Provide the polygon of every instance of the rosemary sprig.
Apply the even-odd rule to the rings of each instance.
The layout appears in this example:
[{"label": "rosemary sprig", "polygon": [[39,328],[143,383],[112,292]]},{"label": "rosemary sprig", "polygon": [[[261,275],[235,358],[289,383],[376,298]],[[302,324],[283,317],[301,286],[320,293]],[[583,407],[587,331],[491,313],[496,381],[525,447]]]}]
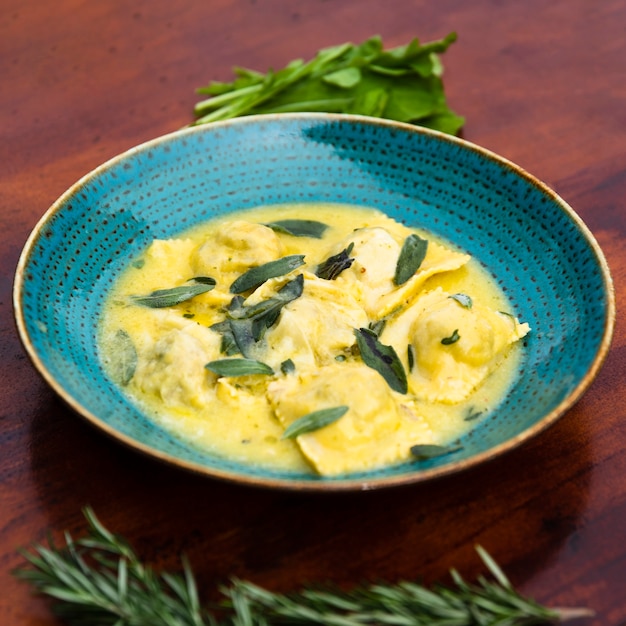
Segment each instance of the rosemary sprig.
[{"label": "rosemary sprig", "polygon": [[65,532],[65,547],[35,545],[32,551],[23,553],[29,565],[16,571],[16,575],[29,583],[40,593],[53,598],[55,612],[69,625],[160,626],[270,626],[274,624],[286,624],[338,626],[475,626],[511,626],[537,624],[552,624],[593,615],[587,609],[553,609],[545,607],[517,593],[500,568],[484,549],[476,547],[493,580],[480,577],[475,585],[467,584],[456,570],[451,571],[453,587],[437,586],[429,589],[415,582],[373,585],[346,592],[335,589],[307,589],[291,594],[274,593],[249,582],[235,579],[221,591],[227,600],[217,612],[210,612],[201,606],[194,576],[188,562],[183,559],[183,575],[156,571],[143,563],[125,540],[113,534],[100,523],[91,509],[85,508],[84,513],[90,529],[87,536],[76,540]]}]

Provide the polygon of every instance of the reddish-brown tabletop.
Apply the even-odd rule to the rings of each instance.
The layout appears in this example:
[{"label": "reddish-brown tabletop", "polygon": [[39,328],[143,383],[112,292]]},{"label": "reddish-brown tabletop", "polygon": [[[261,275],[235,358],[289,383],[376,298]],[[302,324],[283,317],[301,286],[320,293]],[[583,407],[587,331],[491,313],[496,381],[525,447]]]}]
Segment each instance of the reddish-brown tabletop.
[{"label": "reddish-brown tabletop", "polygon": [[[590,606],[597,614],[585,624],[622,624],[626,619],[626,335],[619,311],[626,303],[624,238],[626,231],[626,4],[620,0],[528,0],[521,2],[494,0],[310,0],[304,3],[285,0],[109,0],[103,3],[74,0],[3,0],[0,15],[0,318],[0,623],[9,626],[59,625],[46,600],[32,598],[29,586],[15,580],[10,570],[23,563],[17,549],[67,529],[80,534],[85,526],[80,508],[90,504],[104,523],[132,541],[143,557],[156,565],[177,569],[181,552],[189,555],[204,598],[214,597],[215,587],[235,575],[277,590],[293,590],[306,583],[332,581],[348,586],[367,580],[411,578],[445,582],[452,566],[470,579],[483,570],[473,546],[481,543],[500,564],[521,591],[550,606]],[[615,281],[618,315],[613,345],[604,366],[588,392],[558,423],[515,451],[473,470],[426,484],[355,494],[317,495],[268,491],[218,482],[160,464],[109,439],[69,410],[44,383],[26,356],[14,326],[11,299],[13,276],[22,245],[39,218],[64,190],[100,163],[132,146],[184,126],[192,120],[197,87],[213,79],[230,80],[235,64],[262,70],[280,67],[295,57],[309,58],[321,47],[380,34],[387,46],[443,37],[452,30],[460,37],[444,56],[446,89],[451,107],[466,118],[464,137],[512,160],[554,188],[583,218],[604,250]]]}]

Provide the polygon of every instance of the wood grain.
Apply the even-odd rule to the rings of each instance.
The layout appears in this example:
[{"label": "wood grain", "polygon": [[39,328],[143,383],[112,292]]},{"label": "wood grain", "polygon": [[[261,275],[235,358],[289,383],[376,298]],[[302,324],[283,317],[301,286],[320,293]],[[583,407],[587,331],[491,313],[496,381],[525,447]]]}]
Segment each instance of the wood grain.
[{"label": "wood grain", "polygon": [[463,136],[514,161],[558,191],[588,224],[605,252],[615,280],[618,311],[625,305],[626,265],[623,243],[626,232],[626,4],[618,0],[528,0],[524,2],[444,0],[313,0],[297,3],[281,0],[224,0],[176,2],[157,0],[86,2],[82,0],[4,0],[0,17],[0,176],[0,421],[0,624],[27,626],[56,626],[48,605],[11,577],[10,570],[23,562],[16,549],[68,529],[79,533],[85,527],[80,508],[90,504],[105,524],[130,539],[143,556],[160,566],[177,567],[180,552],[189,554],[205,598],[212,598],[216,585],[235,575],[284,591],[308,582],[333,580],[347,587],[367,579],[421,577],[428,582],[444,580],[451,566],[470,578],[482,570],[473,545],[485,546],[522,591],[552,606],[589,606],[597,612],[588,624],[619,624],[626,620],[626,345],[623,321],[618,317],[612,350],[591,389],[556,425],[520,449],[477,469],[428,484],[369,493],[318,496],[236,487],[167,467],[113,442],[72,413],[41,380],[26,357],[15,330],[11,305],[12,276],[25,238],[48,207],[72,183],[105,160],[135,145],[191,122],[196,88],[212,79],[228,80],[235,64],[262,70],[281,66],[294,57],[308,58],[320,47],[380,34],[387,45],[400,45],[416,35],[427,41],[456,30],[460,38],[445,56],[445,83],[451,106],[468,119]]}]

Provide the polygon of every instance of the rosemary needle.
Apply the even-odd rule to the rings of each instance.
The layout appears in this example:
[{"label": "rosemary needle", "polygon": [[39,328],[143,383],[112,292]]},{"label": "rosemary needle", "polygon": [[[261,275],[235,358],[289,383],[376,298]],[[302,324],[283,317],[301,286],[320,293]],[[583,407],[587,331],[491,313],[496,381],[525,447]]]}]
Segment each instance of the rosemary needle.
[{"label": "rosemary needle", "polygon": [[201,606],[194,576],[189,563],[183,559],[183,574],[157,572],[143,563],[125,540],[113,534],[100,523],[91,509],[85,508],[84,513],[89,527],[87,536],[76,540],[66,533],[64,547],[35,545],[32,550],[23,552],[28,565],[16,571],[15,575],[29,583],[40,593],[53,599],[55,612],[69,625],[160,626],[269,626],[276,624],[347,626],[421,626],[432,625],[461,626],[551,624],[592,615],[587,609],[553,609],[545,607],[517,593],[500,568],[484,549],[477,547],[478,553],[493,579],[480,578],[475,584],[467,584],[455,570],[451,571],[453,586],[428,588],[414,582],[372,585],[345,592],[334,588],[306,589],[290,594],[274,593],[249,582],[236,579],[222,589],[225,599],[223,607],[215,614]]}]

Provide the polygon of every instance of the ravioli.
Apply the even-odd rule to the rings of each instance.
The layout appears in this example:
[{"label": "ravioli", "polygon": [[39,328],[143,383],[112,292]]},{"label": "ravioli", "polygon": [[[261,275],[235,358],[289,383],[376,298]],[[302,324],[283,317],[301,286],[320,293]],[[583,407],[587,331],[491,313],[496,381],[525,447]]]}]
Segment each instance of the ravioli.
[{"label": "ravioli", "polygon": [[134,383],[141,393],[152,395],[160,399],[166,407],[174,409],[201,409],[207,407],[215,397],[214,385],[216,376],[204,368],[206,363],[213,360],[219,355],[220,337],[211,330],[182,318],[165,313],[160,319],[158,340],[151,342],[147,341],[137,342],[140,347]]},{"label": "ravioli", "polygon": [[382,318],[395,309],[408,303],[417,293],[429,277],[439,273],[457,269],[469,262],[469,255],[453,251],[429,240],[425,258],[415,274],[406,282],[400,286],[394,285],[394,275],[403,242],[382,226],[358,230],[340,245],[344,247],[353,245],[354,264],[338,277],[338,283],[356,294],[368,315],[375,320]]},{"label": "ravioli", "polygon": [[408,373],[408,390],[419,399],[447,403],[457,403],[467,398],[501,362],[501,358],[506,348],[525,336],[529,331],[529,324],[522,324],[512,315],[493,310],[472,300],[465,294],[451,294],[439,289],[417,297],[415,302],[386,326],[381,336],[381,341],[389,343],[403,356]]},{"label": "ravioli", "polygon": [[407,398],[393,392],[379,374],[361,362],[350,362],[345,364],[337,363],[273,381],[268,387],[268,396],[278,419],[286,427],[302,416],[322,409],[345,405],[349,407],[347,413],[334,423],[315,431],[298,436],[297,442],[304,455],[320,474],[331,475],[368,470],[410,459],[410,447],[414,444],[434,443],[434,437],[428,425],[412,408]]},{"label": "ravioli", "polygon": [[277,324],[267,334],[267,362],[275,366],[290,358],[298,365],[319,366],[333,362],[336,357],[349,351],[355,343],[354,329],[368,325],[368,316],[352,294],[334,281],[323,280],[310,273],[304,273],[304,294],[286,306]]},{"label": "ravioli", "polygon": [[[516,372],[521,353],[514,347],[530,330],[509,312],[510,306],[494,282],[469,255],[426,232],[408,228],[374,209],[323,204],[261,207],[212,221],[184,233],[178,239],[155,240],[114,287],[102,323],[101,350],[106,368],[121,358],[115,338],[122,333],[134,350],[136,366],[122,382],[126,392],[167,429],[203,448],[233,459],[294,472],[314,472],[322,478],[368,471],[394,464],[412,462],[411,447],[422,444],[449,445],[471,427],[466,415],[486,415],[497,406]],[[292,439],[283,435],[293,424],[339,406],[347,408],[333,424],[314,424]],[[406,240],[414,234],[427,241],[425,254],[406,270],[401,256]],[[283,220],[321,223],[323,228],[298,232],[269,227]],[[241,292],[233,283],[252,269],[263,277]],[[145,295],[165,294],[165,300],[147,306]],[[397,279],[399,268],[406,277]]]}]

